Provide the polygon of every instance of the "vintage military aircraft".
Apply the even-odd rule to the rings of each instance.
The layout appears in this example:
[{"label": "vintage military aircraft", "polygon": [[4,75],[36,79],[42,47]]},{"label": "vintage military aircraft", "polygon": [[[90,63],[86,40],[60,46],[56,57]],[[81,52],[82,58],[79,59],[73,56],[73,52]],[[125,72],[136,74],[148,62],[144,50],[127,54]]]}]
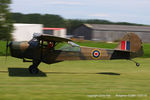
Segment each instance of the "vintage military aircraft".
[{"label": "vintage military aircraft", "polygon": [[[42,62],[49,64],[60,62],[66,60],[104,60],[123,59],[127,59],[131,60],[133,58],[138,57],[143,55],[143,50],[142,43],[140,39],[136,34],[132,33],[128,33],[128,34],[124,36],[118,46],[114,49],[108,49],[89,47],[83,47],[76,44],[72,42],[72,40],[64,38],[58,37],[53,36],[45,34],[34,34],[33,39],[27,42],[16,42],[14,41],[8,44],[7,47],[11,48],[10,49],[11,56],[14,57],[18,58],[23,59],[24,62],[29,62],[29,59],[33,61],[31,61],[33,63],[29,68],[30,73],[35,74],[39,72],[38,65]],[[138,67],[140,64],[136,62],[135,62]]]}]

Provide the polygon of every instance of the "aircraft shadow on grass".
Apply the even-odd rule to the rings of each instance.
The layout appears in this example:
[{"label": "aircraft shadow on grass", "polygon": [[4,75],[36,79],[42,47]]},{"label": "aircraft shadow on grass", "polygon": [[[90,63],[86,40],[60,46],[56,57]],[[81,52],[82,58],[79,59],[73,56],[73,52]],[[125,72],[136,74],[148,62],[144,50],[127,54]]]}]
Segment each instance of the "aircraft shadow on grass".
[{"label": "aircraft shadow on grass", "polygon": [[40,71],[39,72],[38,74],[31,74],[28,69],[29,68],[8,68],[9,76],[16,77],[47,77],[47,76],[44,72]]},{"label": "aircraft shadow on grass", "polygon": [[98,74],[111,75],[120,75],[120,73],[109,72],[105,72],[93,73],[86,73],[82,72],[84,73],[80,72],[81,73],[77,72],[45,72],[48,74]]},{"label": "aircraft shadow on grass", "polygon": [[108,72],[99,72],[101,73],[97,73],[95,74],[99,74],[110,75],[120,75],[120,73]]},{"label": "aircraft shadow on grass", "polygon": [[9,76],[14,77],[47,77],[46,73],[47,74],[97,74],[112,75],[120,75],[120,73],[109,72],[105,72],[93,73],[86,73],[82,72],[84,73],[80,72],[45,72],[45,73],[41,71],[40,70],[38,74],[31,74],[28,69],[29,68],[8,68]]}]

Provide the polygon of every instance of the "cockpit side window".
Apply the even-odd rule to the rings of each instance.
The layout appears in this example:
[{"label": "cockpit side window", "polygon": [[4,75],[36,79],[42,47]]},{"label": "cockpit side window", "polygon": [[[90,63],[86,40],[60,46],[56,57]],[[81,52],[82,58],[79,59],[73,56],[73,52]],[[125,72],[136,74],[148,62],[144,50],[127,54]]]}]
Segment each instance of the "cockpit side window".
[{"label": "cockpit side window", "polygon": [[54,49],[55,45],[55,42],[53,41],[40,41],[40,44],[42,48],[53,49]]},{"label": "cockpit side window", "polygon": [[56,50],[69,51],[80,52],[80,46],[72,42],[73,43],[67,42],[69,43],[61,42],[63,43],[58,43],[55,48]]}]

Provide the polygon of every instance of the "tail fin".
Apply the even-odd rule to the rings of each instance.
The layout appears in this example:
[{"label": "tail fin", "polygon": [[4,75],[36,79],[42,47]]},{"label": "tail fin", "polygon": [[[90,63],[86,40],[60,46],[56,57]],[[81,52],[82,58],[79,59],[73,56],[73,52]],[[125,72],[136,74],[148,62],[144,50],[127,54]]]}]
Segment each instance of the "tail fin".
[{"label": "tail fin", "polygon": [[142,41],[141,40],[136,34],[132,33],[129,33],[124,36],[119,44],[115,49],[118,50],[127,51],[131,52],[130,55],[131,58],[142,56],[144,52],[143,51]]}]

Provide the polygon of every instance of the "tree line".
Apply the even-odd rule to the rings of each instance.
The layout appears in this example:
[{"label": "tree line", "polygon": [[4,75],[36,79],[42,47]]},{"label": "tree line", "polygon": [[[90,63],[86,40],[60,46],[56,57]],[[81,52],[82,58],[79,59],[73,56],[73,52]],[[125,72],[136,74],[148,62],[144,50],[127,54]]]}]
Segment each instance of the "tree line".
[{"label": "tree line", "polygon": [[62,27],[67,28],[67,33],[70,34],[72,33],[73,29],[80,25],[85,23],[92,24],[111,24],[126,25],[142,25],[140,24],[131,23],[125,22],[117,22],[117,23],[106,20],[92,19],[87,20],[79,19],[65,19],[62,17],[58,15],[46,14],[36,14],[38,13],[30,14],[14,13],[11,14],[12,18],[12,21],[13,19],[14,23],[26,23],[43,24],[45,28],[46,27],[57,27],[55,28],[59,27],[58,28]]}]

